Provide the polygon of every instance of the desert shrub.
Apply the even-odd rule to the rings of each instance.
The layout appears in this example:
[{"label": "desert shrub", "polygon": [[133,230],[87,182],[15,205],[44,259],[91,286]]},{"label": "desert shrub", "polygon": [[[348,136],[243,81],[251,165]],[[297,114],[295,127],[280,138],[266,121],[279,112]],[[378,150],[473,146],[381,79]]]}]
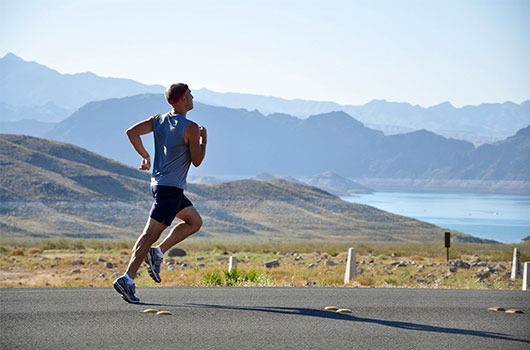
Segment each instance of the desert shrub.
[{"label": "desert shrub", "polygon": [[203,282],[205,285],[212,286],[219,286],[223,284],[221,274],[219,270],[215,269],[216,270],[206,271],[203,276]]},{"label": "desert shrub", "polygon": [[257,285],[268,284],[270,281],[270,276],[261,272],[257,269],[253,269],[249,271],[239,270],[237,268],[229,272],[226,270],[224,271],[225,281],[225,285],[234,285],[244,283],[259,284]]},{"label": "desert shrub", "polygon": [[129,255],[131,252],[131,250],[127,249],[121,249],[120,248],[119,253],[122,256]]},{"label": "desert shrub", "polygon": [[59,239],[55,241],[56,249],[65,250],[69,249],[70,247],[69,240],[63,239]]},{"label": "desert shrub", "polygon": [[398,283],[398,278],[395,276],[386,276],[382,278],[382,280],[383,282],[388,284],[395,285]]},{"label": "desert shrub", "polygon": [[124,241],[120,241],[119,243],[118,241],[117,247],[121,249],[125,249],[130,250],[132,245],[128,242]]},{"label": "desert shrub", "polygon": [[74,242],[73,240],[72,248],[77,250],[81,250],[85,249],[85,245],[83,241],[79,240],[75,240]]},{"label": "desert shrub", "polygon": [[224,251],[228,250],[227,246],[225,244],[221,243],[216,243],[214,247],[216,249],[220,251]]},{"label": "desert shrub", "polygon": [[57,249],[57,246],[55,242],[53,241],[44,241],[41,247],[45,250],[53,250]]},{"label": "desert shrub", "polygon": [[84,241],[77,239],[71,239],[59,238],[61,239],[45,240],[41,245],[42,250],[72,250],[70,249],[81,250],[86,249]]},{"label": "desert shrub", "polygon": [[224,270],[223,272],[224,276],[225,284],[229,286],[234,285],[238,283],[240,278],[241,278],[241,275],[239,274],[237,269],[232,269],[232,271]]},{"label": "desert shrub", "polygon": [[15,250],[11,251],[10,255],[13,256],[24,256],[24,251],[20,249],[13,249]]},{"label": "desert shrub", "polygon": [[42,248],[34,247],[32,248],[30,248],[28,252],[31,255],[39,254],[43,252],[43,249]]},{"label": "desert shrub", "polygon": [[374,278],[372,276],[366,275],[362,275],[358,277],[357,276],[356,280],[360,285],[365,286],[370,286],[375,284]]},{"label": "desert shrub", "polygon": [[0,254],[4,254],[9,251],[8,250],[8,249],[2,246],[0,246]]},{"label": "desert shrub", "polygon": [[266,285],[270,285],[271,281],[271,277],[268,275],[263,273],[256,269],[253,269],[249,271],[239,270],[235,268],[231,271],[225,270],[221,271],[216,269],[205,272],[202,279],[203,284],[211,286],[232,286],[246,284]]},{"label": "desert shrub", "polygon": [[255,283],[258,284],[262,278],[263,274],[262,274],[257,270],[253,269],[245,273],[244,280],[251,283]]},{"label": "desert shrub", "polygon": [[89,248],[100,251],[105,250],[118,250],[123,249],[130,250],[133,244],[132,242],[123,240],[106,240],[108,239],[101,240],[88,240],[84,241],[84,244],[87,249]]},{"label": "desert shrub", "polygon": [[343,285],[343,283],[344,281],[342,276],[333,276],[331,277],[326,277],[319,281],[317,281],[317,285],[321,287],[332,286]]},{"label": "desert shrub", "polygon": [[62,239],[46,240],[44,241],[41,246],[44,250],[67,250],[72,248],[72,243],[71,245],[72,240],[61,238]]}]

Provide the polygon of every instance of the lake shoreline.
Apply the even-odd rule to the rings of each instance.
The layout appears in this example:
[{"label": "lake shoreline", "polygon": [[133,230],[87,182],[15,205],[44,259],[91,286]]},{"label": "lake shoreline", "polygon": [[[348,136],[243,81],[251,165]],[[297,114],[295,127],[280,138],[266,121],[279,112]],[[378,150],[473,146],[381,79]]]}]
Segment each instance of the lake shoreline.
[{"label": "lake shoreline", "polygon": [[382,191],[371,194],[362,194],[354,196],[340,197],[345,201],[369,205],[396,214],[410,217],[452,230],[455,230],[481,238],[494,240],[504,243],[518,243],[524,238],[530,235],[530,207],[530,195],[470,193],[401,192]]},{"label": "lake shoreline", "polygon": [[530,195],[530,181],[518,180],[487,180],[465,179],[432,179],[410,178],[370,178],[363,177],[359,178],[349,178],[353,181],[379,192],[411,192],[434,193],[445,193],[449,192],[456,193],[472,193],[495,194],[517,194]]}]

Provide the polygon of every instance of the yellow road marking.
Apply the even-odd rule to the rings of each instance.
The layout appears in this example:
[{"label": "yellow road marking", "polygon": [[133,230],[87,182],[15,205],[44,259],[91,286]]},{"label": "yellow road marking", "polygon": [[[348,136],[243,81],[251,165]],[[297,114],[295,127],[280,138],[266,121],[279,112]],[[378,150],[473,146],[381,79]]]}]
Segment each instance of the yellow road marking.
[{"label": "yellow road marking", "polygon": [[343,308],[339,309],[335,312],[345,313],[349,313],[353,312],[349,309]]},{"label": "yellow road marking", "polygon": [[159,311],[155,309],[146,309],[142,311],[145,313],[156,313]]},{"label": "yellow road marking", "polygon": [[512,309],[504,311],[507,313],[518,314],[523,314],[523,311],[514,309]]},{"label": "yellow road marking", "polygon": [[489,308],[488,309],[488,310],[493,311],[505,311],[505,309],[501,307],[491,307]]}]

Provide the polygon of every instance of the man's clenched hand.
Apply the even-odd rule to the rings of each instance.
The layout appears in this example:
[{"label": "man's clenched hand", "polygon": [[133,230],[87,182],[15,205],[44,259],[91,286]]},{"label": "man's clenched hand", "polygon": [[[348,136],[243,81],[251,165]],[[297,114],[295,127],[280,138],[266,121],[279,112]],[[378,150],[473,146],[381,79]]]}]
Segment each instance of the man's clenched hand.
[{"label": "man's clenched hand", "polygon": [[199,126],[200,136],[202,139],[201,145],[202,144],[206,144],[207,142],[207,131],[205,127],[203,126]]},{"label": "man's clenched hand", "polygon": [[137,169],[141,170],[149,170],[151,165],[150,160],[150,156],[146,156],[148,157],[144,157],[142,160],[141,166]]}]

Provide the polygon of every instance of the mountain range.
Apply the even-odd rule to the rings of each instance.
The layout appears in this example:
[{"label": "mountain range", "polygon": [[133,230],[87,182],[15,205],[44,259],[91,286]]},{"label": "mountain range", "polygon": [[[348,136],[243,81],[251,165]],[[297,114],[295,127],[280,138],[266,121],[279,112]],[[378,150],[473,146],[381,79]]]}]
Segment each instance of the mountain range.
[{"label": "mountain range", "polygon": [[[135,239],[144,225],[150,205],[148,174],[106,158],[76,146],[34,137],[15,135],[0,135],[0,230],[2,237],[39,237],[114,238]],[[218,239],[281,239],[285,241],[301,239],[345,241],[440,242],[445,230],[427,223],[390,213],[365,205],[346,202],[329,193],[314,187],[281,180],[239,180],[210,185],[190,185],[186,193],[203,217],[204,225],[198,235]],[[474,242],[489,242],[456,232],[452,235],[456,240]]]},{"label": "mountain range", "polygon": [[323,189],[338,196],[353,196],[357,194],[364,193],[364,194],[373,192],[372,190],[356,182],[350,180],[341,176],[330,171],[314,175],[308,178],[302,178],[303,183]]},{"label": "mountain range", "polygon": [[[39,63],[26,61],[11,53],[7,53],[0,61],[0,102],[12,106],[32,107],[45,105],[51,102],[59,108],[70,110],[74,110],[91,101],[100,100],[116,97],[123,97],[147,92],[164,93],[165,87],[158,85],[145,85],[130,79],[112,78],[101,77],[89,72],[73,74],[62,74]],[[5,115],[1,120],[6,120]]]},{"label": "mountain range", "polygon": [[[383,131],[388,135],[408,132],[424,129],[446,137],[465,140],[478,145],[501,140],[514,134],[520,129],[530,125],[530,100],[519,104],[510,102],[498,103],[486,103],[476,106],[465,106],[457,109],[448,102],[426,108],[405,103],[380,100],[373,100],[362,106],[342,105],[333,102],[304,100],[300,99],[289,100],[276,97],[239,93],[220,93],[205,89],[196,89],[192,88],[196,101],[210,105],[228,107],[234,109],[244,108],[250,111],[257,110],[266,115],[277,113],[287,114],[304,119],[310,116],[338,111],[344,111],[370,128]],[[55,122],[61,120],[83,105],[92,101],[129,96],[144,93],[162,93],[165,88],[159,85],[145,85],[129,79],[105,78],[91,73],[63,74],[35,62],[27,62],[10,53],[0,59],[0,122],[11,122],[27,119],[37,120],[43,122]],[[9,125],[10,130],[16,131],[16,126]],[[37,132],[31,134],[42,136],[44,132]],[[23,133],[24,129],[18,129],[17,133]],[[0,133],[4,126],[0,123]]]},{"label": "mountain range", "polygon": [[76,110],[72,109],[68,109],[57,106],[56,104],[50,101],[43,105],[32,105],[14,106],[0,101],[0,122],[15,122],[23,120],[33,120],[43,122],[52,123],[59,122],[67,117]]},{"label": "mountain range", "polygon": [[[343,106],[330,102],[288,100],[265,96],[229,93],[217,93],[204,89],[193,90],[197,101],[205,101],[209,104],[198,103],[190,118],[208,127],[210,139],[207,161],[195,175],[214,175],[218,177],[253,177],[256,173],[269,172],[281,177],[306,181],[316,174],[330,172],[376,190],[464,190],[515,193],[530,192],[528,147],[529,101],[522,103],[486,104],[456,108],[447,103],[425,109],[419,106],[375,100],[363,106]],[[7,54],[0,62],[0,132],[40,136],[72,143],[133,166],[137,165],[138,157],[122,133],[124,129],[154,113],[165,112],[170,108],[159,93],[165,89],[158,85],[149,86],[127,79],[102,78],[90,73],[62,74],[38,63],[25,61],[12,54]],[[501,140],[475,147],[472,143],[444,137],[427,130],[415,130],[423,125],[432,130],[442,130],[443,123],[452,130],[464,130],[467,139],[473,139],[475,131],[483,135],[482,141],[508,135]],[[373,127],[390,130],[401,134],[386,135]],[[145,139],[148,149],[152,148],[151,139],[148,135]],[[147,91],[159,92],[155,94],[128,95]],[[228,108],[221,104],[248,108]],[[320,185],[327,182],[320,178]],[[277,111],[289,111],[292,115]]]},{"label": "mountain range", "polygon": [[311,101],[299,99],[289,100],[276,97],[239,93],[220,93],[211,91],[207,89],[199,89],[194,91],[197,100],[209,105],[222,106],[233,108],[244,108],[250,111],[257,110],[264,114],[283,113],[303,118],[314,115],[338,111],[344,111],[370,128],[383,131],[388,135],[408,132],[425,129],[446,137],[465,140],[472,142],[478,145],[502,139],[512,135],[518,130],[530,125],[530,100],[519,104],[511,102],[497,103],[485,103],[478,106],[466,106],[459,108],[452,106],[450,102],[445,102],[438,105],[426,108],[408,103],[392,102],[375,99],[361,106],[347,105],[341,105],[333,102],[319,101]]},{"label": "mountain range", "polygon": [[[380,131],[368,128],[344,112],[333,112],[302,119],[278,113],[265,116],[257,111],[250,112],[244,109],[232,109],[195,103],[195,108],[188,115],[190,119],[207,127],[209,136],[208,155],[200,170],[203,175],[241,175],[249,177],[262,172],[293,176],[300,178],[330,171],[347,178],[354,178],[363,185],[362,178],[396,179],[422,179],[452,181],[470,180],[483,181],[491,188],[491,181],[504,181],[499,191],[510,192],[530,191],[530,127],[523,129],[505,140],[476,147],[472,143],[446,138],[425,130],[402,134],[386,136]],[[139,159],[124,133],[128,127],[154,113],[168,111],[169,107],[160,94],[144,94],[130,97],[93,102],[85,105],[46,134],[46,138],[72,143],[108,157],[136,167]],[[142,138],[148,150],[152,151],[152,136],[147,135]]]}]

